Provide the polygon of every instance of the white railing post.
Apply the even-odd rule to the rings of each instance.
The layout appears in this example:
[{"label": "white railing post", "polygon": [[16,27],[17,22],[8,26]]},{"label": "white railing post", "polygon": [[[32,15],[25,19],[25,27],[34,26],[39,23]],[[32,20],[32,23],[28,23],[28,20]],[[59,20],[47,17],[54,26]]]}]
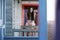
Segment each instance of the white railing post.
[{"label": "white railing post", "polygon": [[27,32],[24,32],[24,37],[27,37]]}]

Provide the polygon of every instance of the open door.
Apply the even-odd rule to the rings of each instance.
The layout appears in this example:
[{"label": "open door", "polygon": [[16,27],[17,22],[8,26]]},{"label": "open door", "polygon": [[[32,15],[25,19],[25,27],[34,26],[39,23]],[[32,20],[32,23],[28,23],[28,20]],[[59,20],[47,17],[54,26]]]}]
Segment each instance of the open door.
[{"label": "open door", "polygon": [[22,25],[25,26],[27,25],[25,25],[26,23],[26,13],[27,13],[29,8],[32,7],[33,7],[35,12],[36,12],[36,17],[35,22],[37,27],[39,23],[38,22],[38,14],[39,16],[38,9],[38,4],[22,4]]},{"label": "open door", "polygon": [[29,8],[33,7],[35,13],[36,13],[34,22],[35,22],[36,25],[34,26],[38,26],[38,6],[24,6],[24,26],[26,26],[27,18],[26,20],[26,15],[29,9]]}]

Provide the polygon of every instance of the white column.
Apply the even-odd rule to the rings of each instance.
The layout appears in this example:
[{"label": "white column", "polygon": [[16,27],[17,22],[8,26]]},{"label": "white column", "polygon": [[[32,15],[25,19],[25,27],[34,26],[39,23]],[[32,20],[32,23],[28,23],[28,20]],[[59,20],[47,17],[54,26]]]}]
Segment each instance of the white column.
[{"label": "white column", "polygon": [[22,13],[21,4],[20,2],[19,4],[17,0],[15,0],[15,5],[13,1],[13,28],[18,29],[22,28],[21,27],[21,17]]}]

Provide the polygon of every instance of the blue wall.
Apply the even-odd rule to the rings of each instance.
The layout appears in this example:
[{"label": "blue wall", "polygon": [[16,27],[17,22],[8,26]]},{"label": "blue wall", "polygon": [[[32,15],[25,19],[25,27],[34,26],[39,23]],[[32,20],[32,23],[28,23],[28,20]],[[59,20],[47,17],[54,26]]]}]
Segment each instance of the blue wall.
[{"label": "blue wall", "polygon": [[40,26],[39,33],[40,31],[39,35],[40,33],[39,37],[40,35],[40,40],[48,40],[48,35],[47,30],[48,32],[47,27],[47,3],[46,5],[47,1],[45,0],[39,0],[39,4],[40,12]]},{"label": "blue wall", "polygon": [[56,33],[55,40],[60,40],[60,0],[57,0],[56,11]]}]

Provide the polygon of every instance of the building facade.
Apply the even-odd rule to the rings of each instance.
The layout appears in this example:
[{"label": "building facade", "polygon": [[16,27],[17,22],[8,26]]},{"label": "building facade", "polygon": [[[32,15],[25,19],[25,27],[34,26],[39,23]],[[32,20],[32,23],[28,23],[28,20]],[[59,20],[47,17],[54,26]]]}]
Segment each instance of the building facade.
[{"label": "building facade", "polygon": [[[5,8],[5,12],[4,10],[5,17],[4,15],[5,21],[5,28],[6,32],[5,30],[5,36],[12,36],[17,37],[22,36],[26,36],[26,32],[24,33],[23,34],[24,30],[22,28],[23,25],[24,27],[24,8],[23,7],[28,4],[29,5],[31,6],[32,3],[34,6],[37,4],[38,7],[38,0],[28,0],[30,1],[26,0],[5,0],[5,6],[4,4]],[[33,1],[34,2],[32,2],[32,1]],[[30,3],[29,4],[29,2],[30,2]],[[23,32],[20,32],[21,31]]]},{"label": "building facade", "polygon": [[[1,5],[0,8],[1,9],[0,12],[1,12],[1,15],[0,15],[2,19],[0,19],[2,21],[0,22],[3,26],[0,26],[6,30],[3,32],[2,28],[0,31],[2,30],[2,33],[4,33],[2,36],[4,37],[2,37],[2,40],[17,40],[18,39],[18,40],[39,40],[38,36],[36,34],[38,34],[38,30],[24,30],[22,29],[22,26],[24,26],[24,6],[27,6],[27,4],[30,6],[31,6],[32,2],[34,7],[35,7],[35,4],[38,4],[38,0],[22,0],[22,1],[21,0],[0,0],[0,4]],[[26,34],[27,32],[33,32],[36,33],[36,34],[34,34],[34,36],[32,36],[30,35],[30,37],[26,36]],[[24,35],[22,35],[23,33]],[[2,10],[4,10],[2,11]],[[19,11],[19,10],[21,10]],[[21,25],[23,25],[21,26]],[[6,34],[4,35],[4,34]],[[23,4],[23,5],[22,5]],[[36,5],[37,6],[37,5]],[[23,6],[23,7],[22,7]],[[42,7],[43,8],[43,7]],[[1,8],[2,8],[2,9]],[[22,9],[22,10],[21,9]],[[1,16],[2,15],[2,16]],[[45,17],[45,16],[44,16]],[[44,38],[44,37],[43,38]]]}]

